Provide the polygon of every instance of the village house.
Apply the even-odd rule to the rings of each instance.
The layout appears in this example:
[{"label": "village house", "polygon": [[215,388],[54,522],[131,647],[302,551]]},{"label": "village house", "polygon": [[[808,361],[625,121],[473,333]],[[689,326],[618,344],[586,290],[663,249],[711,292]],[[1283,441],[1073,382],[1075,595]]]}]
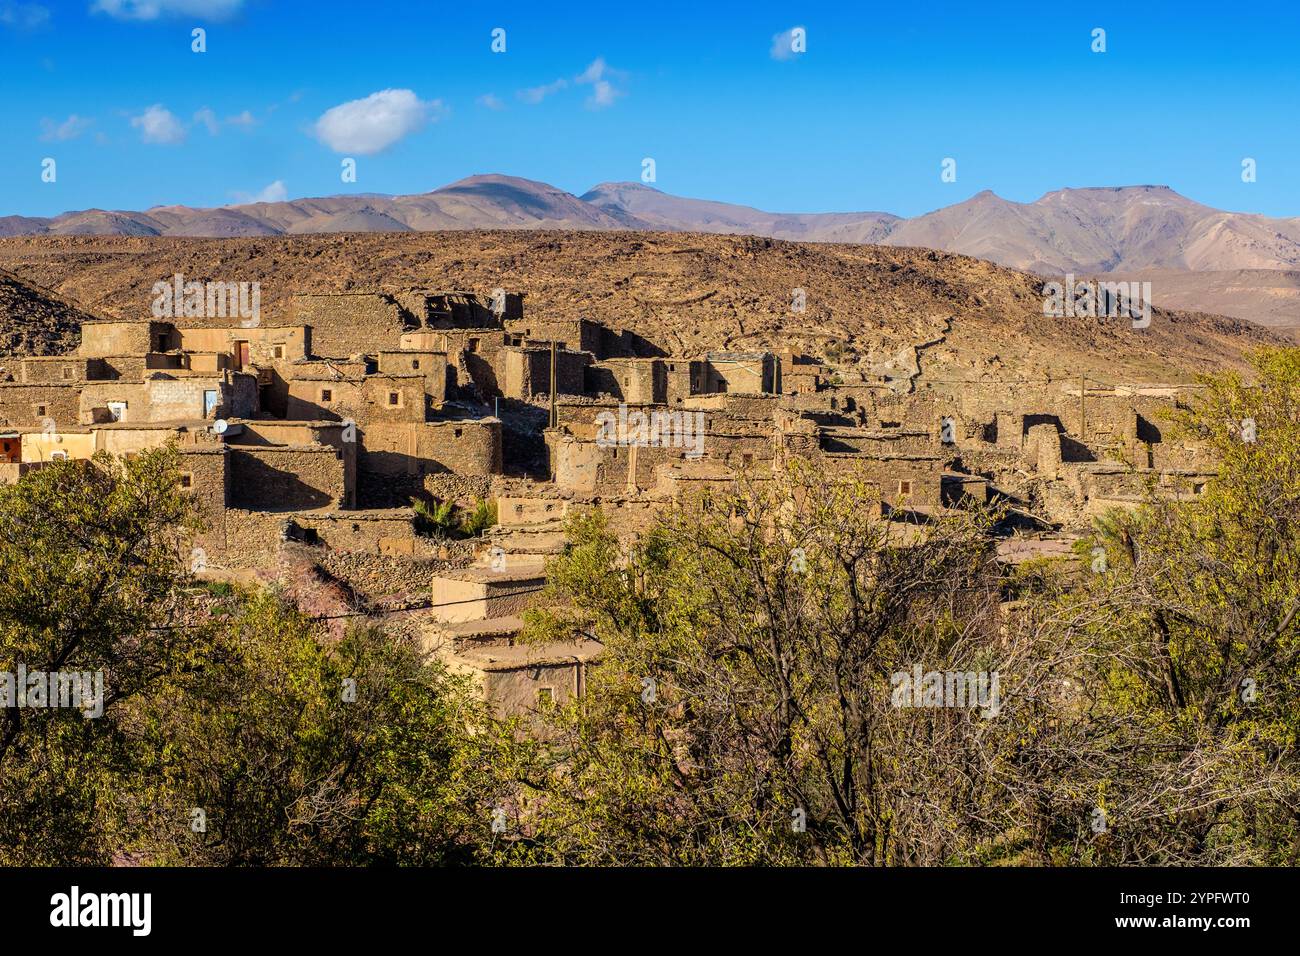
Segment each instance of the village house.
[{"label": "village house", "polygon": [[[207,523],[194,543],[204,574],[265,570],[290,543],[340,557],[367,575],[405,562],[427,596],[423,610],[410,610],[426,649],[477,679],[487,699],[502,713],[526,714],[581,694],[600,645],[582,639],[541,646],[518,643],[524,611],[543,599],[547,557],[564,548],[564,516],[585,508],[603,508],[618,534],[634,534],[663,510],[744,475],[757,480],[792,458],[812,458],[824,472],[857,476],[868,490],[862,507],[899,527],[953,510],[998,502],[1034,516],[1048,530],[1074,531],[1108,508],[1133,506],[1153,492],[1176,500],[1196,496],[1213,480],[1214,464],[1195,443],[1166,441],[1158,410],[1185,397],[1190,387],[1144,383],[1107,386],[1067,379],[1033,385],[926,382],[912,348],[871,369],[792,352],[722,350],[670,356],[657,342],[589,320],[526,316],[520,294],[417,290],[304,293],[293,297],[287,324],[246,327],[155,320],[87,322],[76,354],[6,359],[0,382],[0,483],[58,461],[107,453],[126,456],[171,443],[181,456],[180,484],[201,502]],[[413,501],[496,504],[497,524],[470,544],[459,566],[423,571],[448,546],[418,533]],[[509,443],[530,441],[542,451],[544,475],[508,466]]]}]

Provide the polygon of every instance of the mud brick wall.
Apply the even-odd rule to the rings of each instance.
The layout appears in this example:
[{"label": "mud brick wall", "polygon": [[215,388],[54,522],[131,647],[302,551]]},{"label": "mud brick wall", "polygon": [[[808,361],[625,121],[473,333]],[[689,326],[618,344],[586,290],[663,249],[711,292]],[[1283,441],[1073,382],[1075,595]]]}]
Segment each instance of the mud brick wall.
[{"label": "mud brick wall", "polygon": [[81,424],[107,421],[107,402],[127,402],[125,421],[140,423],[194,420],[204,418],[204,392],[210,390],[217,391],[217,406],[209,418],[252,417],[258,413],[258,392],[255,376],[238,373],[227,373],[219,377],[153,377],[141,383],[119,382],[90,382],[82,390],[79,412]]},{"label": "mud brick wall", "polygon": [[357,508],[357,434],[340,423],[320,423],[280,422],[272,420],[241,422],[238,434],[228,434],[226,441],[233,447],[256,446],[323,445],[334,449],[340,454],[343,463],[345,495],[343,508]]},{"label": "mud brick wall", "polygon": [[591,394],[606,394],[623,401],[637,403],[668,403],[668,368],[662,360],[615,360],[589,365],[585,371],[586,378],[584,391]]},{"label": "mud brick wall", "polygon": [[759,436],[716,434],[707,434],[704,443],[705,456],[712,461],[722,462],[735,469],[762,463],[770,463],[776,456],[777,445],[774,434]]},{"label": "mud brick wall", "polygon": [[234,417],[253,417],[257,412],[256,377],[238,374],[231,382],[208,378],[190,379],[152,379],[145,383],[144,394],[146,405],[143,411],[146,417],[142,419],[134,406],[128,409],[128,421],[175,421],[204,418],[204,391],[216,389],[218,403],[211,417],[219,418]]},{"label": "mud brick wall", "polygon": [[[53,384],[32,385],[13,383],[0,383],[0,424],[11,427],[41,427],[43,418],[52,418],[57,426],[66,427],[77,425],[80,421],[80,403],[82,388],[80,384],[57,385]],[[42,416],[39,406],[45,409]]]},{"label": "mud brick wall", "polygon": [[718,352],[708,356],[708,390],[743,394],[768,393],[776,391],[777,367],[773,356],[746,358],[727,358]]},{"label": "mud brick wall", "polygon": [[665,369],[666,381],[665,385],[666,391],[665,400],[672,404],[678,404],[693,395],[701,393],[705,390],[707,379],[707,369],[705,363],[697,360],[676,359],[667,361]]},{"label": "mud brick wall", "polygon": [[382,351],[378,353],[378,370],[381,374],[404,375],[421,375],[425,380],[425,390],[433,404],[442,404],[446,399],[448,379],[446,353],[437,351],[402,350],[400,351]]},{"label": "mud brick wall", "polygon": [[372,423],[360,430],[361,449],[358,461],[360,501],[366,507],[383,507],[409,503],[411,497],[433,496],[459,499],[470,490],[464,483],[465,478],[487,479],[502,472],[501,425],[495,418],[417,423]]},{"label": "mud brick wall", "polygon": [[312,351],[319,356],[346,358],[356,354],[372,353],[378,345],[398,342],[403,332],[410,331],[415,325],[415,320],[401,305],[394,296],[385,293],[366,292],[329,294],[297,294],[292,299],[291,312],[296,323],[312,326]]},{"label": "mud brick wall", "polygon": [[190,327],[179,330],[179,347],[190,352],[235,354],[237,342],[247,342],[249,347],[249,360],[252,364],[269,365],[278,362],[290,362],[310,356],[313,345],[312,330],[301,326],[259,326],[253,327]]},{"label": "mud brick wall", "polygon": [[[396,376],[388,375],[373,375],[359,380],[305,379],[291,380],[286,383],[285,417],[289,420],[304,421],[351,421],[361,425],[377,422],[423,423],[432,410],[432,399],[428,392],[429,380],[419,375]],[[399,397],[397,405],[389,404],[393,392]]]},{"label": "mud brick wall", "polygon": [[[508,348],[503,350],[504,356],[505,380],[502,390],[503,397],[527,400],[534,396],[550,393],[551,354],[550,349],[524,349]],[[563,350],[557,350],[555,356],[556,394],[583,394],[585,381],[584,370],[589,360],[589,353]]]},{"label": "mud brick wall", "polygon": [[[881,500],[893,508],[902,505],[936,507],[941,504],[943,463],[942,459],[914,456],[880,459],[865,459],[854,456],[826,455],[818,463],[831,474],[856,476],[871,483],[878,489]],[[911,494],[905,496],[900,493],[900,481],[911,481]]]},{"label": "mud brick wall", "polygon": [[27,358],[22,360],[18,378],[21,382],[31,384],[64,383],[77,382],[104,377],[104,365],[101,359],[75,357],[60,357],[56,358]]},{"label": "mud brick wall", "polygon": [[170,336],[173,328],[170,323],[145,321],[129,322],[88,322],[81,326],[81,343],[77,353],[84,357],[103,357],[127,355],[143,355],[154,350],[159,341],[159,336]]},{"label": "mud brick wall", "polygon": [[204,525],[195,542],[212,554],[218,554],[227,548],[226,510],[229,499],[229,455],[223,446],[211,448],[181,448],[178,469],[182,476],[182,490],[194,497],[199,507]]},{"label": "mud brick wall", "polygon": [[658,482],[656,469],[662,464],[685,460],[685,449],[657,446],[635,446],[601,445],[592,440],[579,440],[550,431],[547,435],[547,443],[551,453],[551,466],[556,486],[573,491],[600,494],[623,494],[638,488],[653,488]]},{"label": "mud brick wall", "polygon": [[101,379],[118,380],[131,380],[138,381],[142,379],[146,371],[147,360],[142,356],[110,356],[101,358],[103,374],[94,377]]},{"label": "mud brick wall", "polygon": [[606,347],[604,327],[598,323],[583,319],[554,320],[537,317],[516,320],[508,319],[503,323],[507,330],[528,340],[549,345],[553,339],[559,347],[575,351],[586,351],[598,355],[603,354]]},{"label": "mud brick wall", "polygon": [[230,469],[231,505],[236,508],[276,511],[309,510],[346,505],[347,497],[344,460],[338,449],[325,446],[235,446],[230,447]]}]

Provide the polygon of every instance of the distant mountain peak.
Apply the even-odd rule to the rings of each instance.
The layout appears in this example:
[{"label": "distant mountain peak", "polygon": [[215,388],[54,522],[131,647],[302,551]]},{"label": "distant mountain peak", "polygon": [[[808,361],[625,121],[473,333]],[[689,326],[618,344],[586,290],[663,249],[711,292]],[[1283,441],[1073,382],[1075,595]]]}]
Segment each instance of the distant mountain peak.
[{"label": "distant mountain peak", "polygon": [[579,197],[545,182],[493,172],[474,174],[423,194],[390,196],[376,193],[357,193],[201,209],[176,205],[156,206],[144,212],[86,209],[51,217],[0,216],[0,236],[82,234],[224,237],[329,232],[492,229],[653,230],[756,235],[790,240],[920,246],[987,259],[1002,265],[1046,273],[1186,269],[1198,271],[1300,269],[1300,219],[1276,219],[1212,209],[1159,184],[1069,187],[1048,192],[1033,202],[1014,202],[986,188],[955,204],[906,220],[885,212],[781,213],[724,202],[676,196],[644,182],[622,181],[601,182]]}]

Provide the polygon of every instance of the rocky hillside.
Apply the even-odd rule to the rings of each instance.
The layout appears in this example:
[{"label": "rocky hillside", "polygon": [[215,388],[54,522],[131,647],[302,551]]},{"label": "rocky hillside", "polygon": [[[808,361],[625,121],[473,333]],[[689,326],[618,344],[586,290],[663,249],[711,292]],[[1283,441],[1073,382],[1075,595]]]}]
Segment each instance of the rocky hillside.
[{"label": "rocky hillside", "polygon": [[79,329],[82,322],[94,317],[76,304],[49,290],[33,284],[8,271],[0,270],[0,355],[54,355],[73,350],[79,341]]},{"label": "rocky hillside", "polygon": [[[528,312],[557,316],[585,316],[639,333],[678,356],[710,349],[790,348],[872,367],[918,347],[925,376],[958,380],[1061,377],[1085,373],[1103,381],[1185,379],[1195,373],[1240,364],[1244,351],[1275,338],[1247,322],[1194,313],[1156,311],[1148,329],[1136,330],[1122,320],[1043,317],[1042,279],[964,256],[921,249],[787,242],[755,237],[645,232],[499,230],[413,233],[280,236],[222,239],[113,236],[14,237],[0,240],[0,266],[113,317],[147,318],[153,284],[180,271],[189,281],[260,281],[263,322],[291,322],[290,297],[296,291],[345,291],[384,287],[522,291]],[[21,308],[6,318],[6,335],[16,322],[30,322]],[[797,288],[804,291],[806,310],[792,310]]]}]

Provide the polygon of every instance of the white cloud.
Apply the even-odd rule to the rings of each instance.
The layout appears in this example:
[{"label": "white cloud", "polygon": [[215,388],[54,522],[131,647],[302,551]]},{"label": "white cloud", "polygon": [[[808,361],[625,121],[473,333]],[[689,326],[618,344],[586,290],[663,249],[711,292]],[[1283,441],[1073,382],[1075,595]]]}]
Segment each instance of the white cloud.
[{"label": "white cloud", "polygon": [[188,16],[214,20],[221,20],[237,12],[243,5],[244,0],[96,0],[90,7],[92,12],[103,13],[120,20],[153,20],[167,16]]},{"label": "white cloud", "polygon": [[25,30],[36,29],[45,25],[50,19],[50,10],[42,5],[16,2],[5,2],[0,2],[0,24],[6,26]]},{"label": "white cloud", "polygon": [[287,188],[282,180],[276,180],[254,195],[237,191],[231,193],[232,197],[236,200],[238,204],[283,202],[288,199]]},{"label": "white cloud", "polygon": [[495,95],[491,93],[487,93],[478,97],[476,101],[479,105],[492,110],[501,110],[505,108],[505,104]]},{"label": "white cloud", "polygon": [[386,89],[357,100],[347,102],[327,110],[317,121],[314,128],[318,139],[336,152],[366,155],[377,153],[423,127],[427,122],[439,119],[446,112],[441,100],[422,101],[410,89]]},{"label": "white cloud", "polygon": [[801,26],[795,26],[774,35],[772,39],[772,46],[769,55],[774,59],[784,61],[793,59],[797,55],[794,47],[795,33],[796,29],[802,31],[806,29]]},{"label": "white cloud", "polygon": [[567,87],[567,81],[561,78],[551,83],[536,87],[524,89],[517,92],[517,97],[525,103],[537,104],[543,101],[546,97]]},{"label": "white cloud", "polygon": [[574,81],[578,84],[591,84],[592,92],[586,101],[586,106],[591,109],[599,109],[612,105],[618,97],[624,95],[624,91],[614,86],[614,80],[619,80],[627,76],[624,72],[608,67],[603,57],[597,57]]},{"label": "white cloud", "polygon": [[214,110],[205,106],[196,112],[192,118],[192,123],[204,126],[210,135],[215,136],[219,134],[222,127],[232,127],[247,130],[256,125],[257,121],[249,110],[245,110],[238,114],[227,117],[223,120],[219,118]]},{"label": "white cloud", "polygon": [[89,128],[93,121],[87,118],[72,114],[67,119],[60,123],[45,117],[40,122],[42,130],[41,140],[49,142],[62,142],[75,139]]},{"label": "white cloud", "polygon": [[216,136],[219,133],[220,123],[214,111],[207,107],[203,107],[193,115],[193,122],[202,124],[206,127],[210,135]]},{"label": "white cloud", "polygon": [[130,118],[131,126],[141,130],[143,142],[173,145],[183,142],[187,135],[184,127],[174,114],[158,103],[147,108],[141,115]]}]

